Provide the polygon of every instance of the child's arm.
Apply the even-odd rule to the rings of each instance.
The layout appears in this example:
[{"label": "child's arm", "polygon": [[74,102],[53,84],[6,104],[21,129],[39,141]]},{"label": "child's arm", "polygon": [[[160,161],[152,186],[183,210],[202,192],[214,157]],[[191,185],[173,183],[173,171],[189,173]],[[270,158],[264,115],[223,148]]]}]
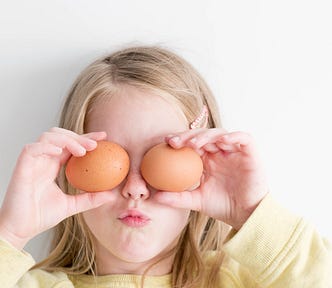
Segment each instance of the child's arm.
[{"label": "child's arm", "polygon": [[33,266],[35,262],[29,254],[23,251],[18,250],[9,243],[1,239],[0,240],[0,278],[1,288],[28,288],[54,287],[73,288],[73,285],[64,272],[58,272],[50,273],[39,269],[35,269],[28,272],[26,271]]},{"label": "child's arm", "polygon": [[1,287],[7,288],[14,287],[20,278],[33,266],[35,262],[32,257],[28,254],[22,251],[17,250],[17,249],[5,240],[0,239],[0,277]]},{"label": "child's arm", "polygon": [[[332,248],[331,243],[324,239],[316,232],[314,228],[301,218],[294,215],[282,207],[273,199],[271,195],[267,195],[247,221],[238,232],[232,231],[234,235],[231,238],[224,246],[224,252],[234,260],[228,261],[228,268],[237,279],[247,287],[257,287],[282,288],[286,287],[299,288],[325,288],[332,287]],[[241,273],[244,269],[249,270],[249,274]]]},{"label": "child's arm", "polygon": [[[190,209],[200,211],[207,215],[230,225],[238,232],[228,245],[226,251],[240,263],[243,268],[248,269],[253,278],[251,281],[258,281],[264,287],[279,288],[288,287],[308,287],[326,288],[323,284],[306,285],[302,280],[310,274],[318,282],[326,284],[332,272],[331,259],[331,248],[327,242],[321,239],[315,231],[301,220],[282,209],[269,200],[268,187],[262,166],[259,160],[258,154],[251,136],[242,132],[235,132],[229,133],[222,129],[196,129],[178,134],[171,137],[166,137],[166,141],[175,148],[189,146],[193,148],[200,154],[204,164],[204,171],[200,185],[196,190],[177,193],[164,192],[155,194],[155,199],[162,203],[175,207]],[[250,287],[249,278],[241,279],[246,287]],[[286,285],[287,281],[293,285]],[[296,286],[295,283],[302,283]]]}]

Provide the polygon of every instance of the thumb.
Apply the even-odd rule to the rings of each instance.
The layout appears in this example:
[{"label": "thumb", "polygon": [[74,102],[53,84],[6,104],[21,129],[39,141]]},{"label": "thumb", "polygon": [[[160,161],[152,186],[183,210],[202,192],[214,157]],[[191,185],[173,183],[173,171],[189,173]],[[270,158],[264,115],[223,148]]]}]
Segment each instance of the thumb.
[{"label": "thumb", "polygon": [[115,201],[115,196],[114,192],[108,191],[103,192],[85,193],[74,195],[68,195],[67,210],[68,217],[91,209],[96,208],[108,202]]},{"label": "thumb", "polygon": [[200,195],[195,191],[172,192],[166,192],[162,191],[160,192],[159,192],[154,195],[154,199],[161,204],[167,205],[176,208],[188,209],[197,211],[201,210],[201,206]]}]

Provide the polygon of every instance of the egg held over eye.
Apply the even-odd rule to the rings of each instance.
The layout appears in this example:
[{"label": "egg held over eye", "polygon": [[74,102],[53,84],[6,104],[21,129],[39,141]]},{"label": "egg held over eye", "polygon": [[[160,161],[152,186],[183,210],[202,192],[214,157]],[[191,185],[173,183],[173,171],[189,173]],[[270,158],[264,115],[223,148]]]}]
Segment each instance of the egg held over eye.
[{"label": "egg held over eye", "polygon": [[130,162],[127,152],[119,145],[115,143],[107,141],[99,141],[95,149],[87,152],[84,156],[80,157],[72,156],[67,163],[65,172],[68,182],[75,188],[88,192],[97,192],[111,190],[122,182],[128,174]]},{"label": "egg held over eye", "polygon": [[203,163],[198,153],[191,148],[187,147],[176,149],[173,148],[166,143],[160,143],[149,150],[144,156],[141,165],[141,173],[146,182],[156,189],[166,191],[179,192],[187,190],[199,184],[201,176],[203,172]]}]

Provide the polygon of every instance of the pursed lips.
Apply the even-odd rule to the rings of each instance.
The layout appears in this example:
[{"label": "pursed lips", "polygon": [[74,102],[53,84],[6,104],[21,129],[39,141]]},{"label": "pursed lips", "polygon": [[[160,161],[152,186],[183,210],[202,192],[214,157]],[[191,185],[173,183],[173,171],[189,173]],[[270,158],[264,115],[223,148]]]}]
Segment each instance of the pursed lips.
[{"label": "pursed lips", "polygon": [[142,227],[147,225],[151,220],[148,216],[144,214],[139,211],[135,210],[127,210],[119,215],[118,219],[124,224],[130,227],[134,227],[137,228]]}]

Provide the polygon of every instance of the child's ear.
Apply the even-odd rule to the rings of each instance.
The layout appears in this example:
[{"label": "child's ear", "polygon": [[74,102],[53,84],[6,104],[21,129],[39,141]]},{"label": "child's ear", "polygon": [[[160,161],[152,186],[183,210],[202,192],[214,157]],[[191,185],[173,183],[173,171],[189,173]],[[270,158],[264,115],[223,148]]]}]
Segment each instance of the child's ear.
[{"label": "child's ear", "polygon": [[192,123],[191,121],[190,128],[190,129],[201,128],[207,128],[208,124],[209,113],[206,105],[204,105],[200,113]]}]

